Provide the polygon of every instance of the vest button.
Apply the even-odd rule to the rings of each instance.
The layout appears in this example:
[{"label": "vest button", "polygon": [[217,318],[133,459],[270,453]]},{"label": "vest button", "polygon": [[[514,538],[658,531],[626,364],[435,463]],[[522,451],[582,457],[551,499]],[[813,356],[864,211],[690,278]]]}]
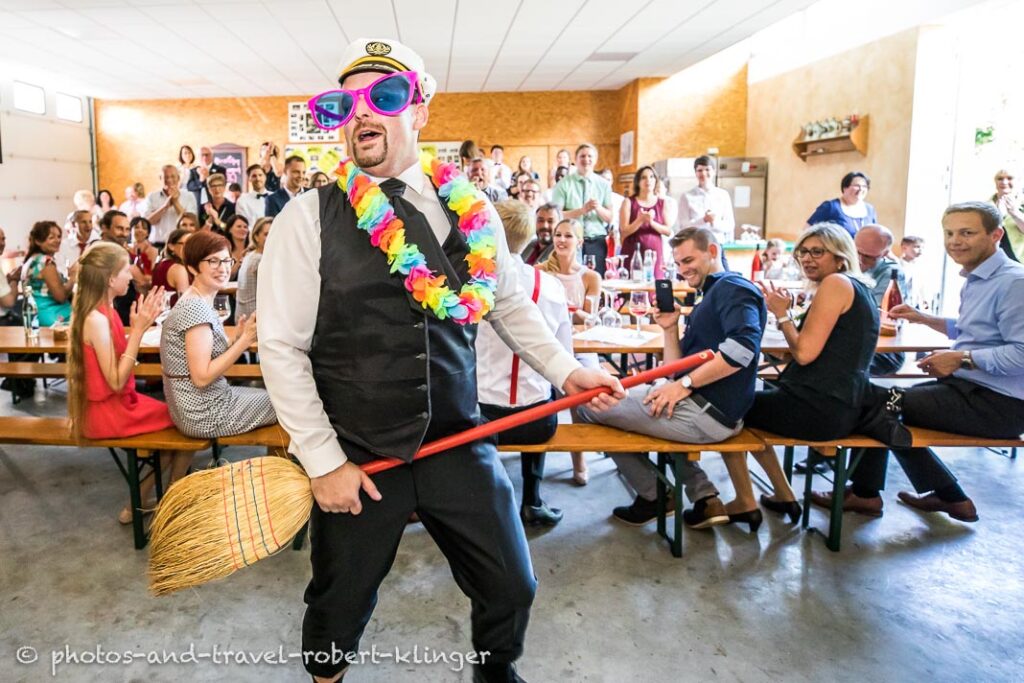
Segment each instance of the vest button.
[{"label": "vest button", "polygon": [[429,419],[429,412],[423,412],[420,414],[420,418],[425,420]]},{"label": "vest button", "polygon": [[421,384],[416,388],[420,391],[425,392],[428,390],[428,386],[425,384]]},{"label": "vest button", "polygon": [[422,322],[418,322],[413,324],[414,329],[423,329],[424,325],[424,323]]},{"label": "vest button", "polygon": [[416,355],[416,359],[419,360],[424,360],[428,357],[426,353],[420,353]]}]

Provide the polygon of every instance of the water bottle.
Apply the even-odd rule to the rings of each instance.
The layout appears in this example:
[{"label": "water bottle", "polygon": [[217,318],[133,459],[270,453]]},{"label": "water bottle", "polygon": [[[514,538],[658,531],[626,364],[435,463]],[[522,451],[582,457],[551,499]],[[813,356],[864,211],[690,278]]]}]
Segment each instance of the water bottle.
[{"label": "water bottle", "polygon": [[39,328],[38,309],[31,288],[25,288],[25,293],[23,299],[23,303],[22,312],[25,335],[27,339],[37,339],[39,336]]},{"label": "water bottle", "polygon": [[646,282],[653,282],[655,278],[655,256],[653,250],[646,250],[643,261],[643,280]]},{"label": "water bottle", "polygon": [[639,281],[643,279],[643,261],[639,249],[636,249],[631,259],[630,268],[630,276],[632,280]]}]

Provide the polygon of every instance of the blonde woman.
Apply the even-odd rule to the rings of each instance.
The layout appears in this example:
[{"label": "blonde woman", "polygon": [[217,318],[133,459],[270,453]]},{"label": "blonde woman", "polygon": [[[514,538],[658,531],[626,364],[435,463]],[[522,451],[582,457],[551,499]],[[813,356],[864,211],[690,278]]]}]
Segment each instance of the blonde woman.
[{"label": "blonde woman", "polygon": [[586,314],[592,313],[591,308],[592,301],[588,301],[586,297],[599,296],[601,283],[601,278],[596,272],[584,267],[579,261],[577,256],[583,243],[583,229],[580,223],[573,219],[564,219],[555,226],[552,238],[553,242],[553,250],[549,256],[537,266],[541,270],[555,275],[561,282],[566,291],[566,296],[573,323],[583,323]]},{"label": "blonde woman", "polygon": [[249,317],[256,309],[256,294],[258,269],[273,220],[273,217],[262,217],[257,220],[252,231],[252,242],[242,261],[237,277],[238,287],[236,297],[236,318]]},{"label": "blonde woman", "polygon": [[[535,266],[540,270],[554,275],[561,283],[564,288],[572,322],[583,322],[584,315],[594,313],[593,306],[594,300],[588,297],[599,297],[601,278],[596,272],[582,266],[579,262],[577,255],[583,242],[583,229],[580,223],[573,219],[564,219],[555,226],[553,234],[553,250],[546,260]],[[573,481],[582,487],[588,483],[588,468],[582,453],[572,451],[573,471]],[[576,358],[586,367],[598,367],[598,361],[595,354],[586,354]]]},{"label": "blonde woman", "polygon": [[[69,387],[68,407],[73,434],[77,440],[127,437],[173,427],[167,404],[136,392],[133,372],[143,334],[152,324],[161,310],[163,291],[159,287],[132,305],[128,336],[113,305],[114,298],[125,294],[132,279],[128,251],[115,243],[99,242],[88,248],[81,258],[70,335],[67,376]],[[192,460],[192,452],[169,452],[161,457],[162,465],[171,464],[171,483],[185,474]],[[155,479],[149,475],[140,485],[143,501],[148,501]],[[125,506],[117,517],[123,525],[132,521],[131,506]]]},{"label": "blonde woman", "polygon": [[[766,283],[766,306],[774,315],[787,343],[791,360],[779,377],[774,388],[756,393],[754,403],[744,420],[747,427],[761,428],[780,435],[817,441],[848,436],[858,424],[864,394],[869,385],[868,369],[878,340],[879,316],[870,288],[862,281],[855,244],[844,226],[832,223],[818,223],[803,231],[793,251],[815,294],[805,316],[798,324],[790,314],[791,294]],[[753,494],[745,454],[723,454],[736,492],[736,499],[725,505],[732,521],[748,522],[754,530],[762,518]],[[789,516],[794,524],[802,511],[771,446],[753,455],[775,487],[773,496],[761,495],[761,504],[767,509]]]}]

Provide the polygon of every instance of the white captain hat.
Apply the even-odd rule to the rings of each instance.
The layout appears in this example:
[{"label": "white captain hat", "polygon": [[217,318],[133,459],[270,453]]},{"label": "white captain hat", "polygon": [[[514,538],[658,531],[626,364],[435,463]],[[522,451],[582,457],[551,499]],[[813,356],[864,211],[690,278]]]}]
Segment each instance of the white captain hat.
[{"label": "white captain hat", "polygon": [[426,72],[424,61],[415,51],[396,40],[372,38],[359,38],[346,48],[337,71],[339,85],[349,75],[370,71],[385,73],[405,71],[415,71],[418,75],[419,86],[425,102],[429,103],[436,91],[436,80]]}]

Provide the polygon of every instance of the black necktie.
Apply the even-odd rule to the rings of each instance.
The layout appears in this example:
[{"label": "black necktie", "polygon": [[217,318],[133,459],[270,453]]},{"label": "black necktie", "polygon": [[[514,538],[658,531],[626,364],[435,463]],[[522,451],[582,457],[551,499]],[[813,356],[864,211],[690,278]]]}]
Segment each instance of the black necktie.
[{"label": "black necktie", "polygon": [[392,200],[397,197],[402,197],[406,188],[406,184],[400,180],[395,178],[391,178],[381,183],[380,186],[382,190],[389,200]]}]

